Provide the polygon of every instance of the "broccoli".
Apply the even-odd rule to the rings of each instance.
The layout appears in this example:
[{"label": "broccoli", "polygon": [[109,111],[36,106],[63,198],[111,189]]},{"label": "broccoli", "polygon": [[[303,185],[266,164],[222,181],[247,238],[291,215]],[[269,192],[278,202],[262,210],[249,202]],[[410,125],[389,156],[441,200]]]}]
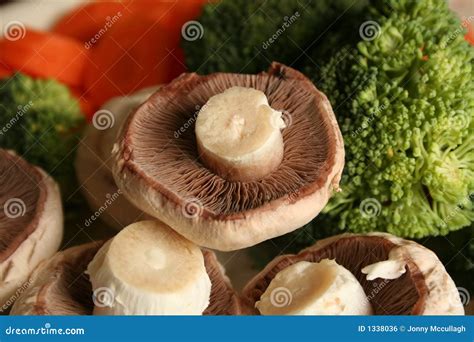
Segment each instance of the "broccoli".
[{"label": "broccoli", "polygon": [[18,73],[11,77],[0,80],[0,147],[14,150],[30,162],[41,167],[59,182],[64,196],[73,190],[76,183],[73,162],[75,149],[83,122],[83,118],[77,102],[71,95],[68,88],[53,80],[36,80],[22,74]]},{"label": "broccoli", "polygon": [[219,71],[232,72],[256,73],[267,69],[269,64],[275,60],[297,68],[308,63],[308,51],[315,51],[322,55],[330,49],[325,49],[319,44],[330,31],[345,32],[331,42],[332,47],[358,35],[352,30],[351,18],[359,16],[361,12],[366,6],[367,0],[321,0],[317,1],[309,0],[288,1],[274,0],[223,0],[223,1],[205,6],[202,16],[198,19],[203,28],[203,39],[192,41],[183,40],[182,44],[186,54],[186,64],[190,70],[202,73],[210,73]]},{"label": "broccoli", "polygon": [[349,46],[336,53],[321,69],[311,71],[333,104],[345,140],[346,152],[346,165],[342,183],[343,191],[335,196],[324,211],[334,219],[339,228],[355,232],[386,231],[396,235],[412,238],[419,238],[431,235],[442,235],[469,225],[474,219],[474,119],[474,51],[463,38],[463,27],[442,0],[408,1],[385,1],[374,1],[369,10],[380,27],[377,38],[362,40],[355,46]]}]

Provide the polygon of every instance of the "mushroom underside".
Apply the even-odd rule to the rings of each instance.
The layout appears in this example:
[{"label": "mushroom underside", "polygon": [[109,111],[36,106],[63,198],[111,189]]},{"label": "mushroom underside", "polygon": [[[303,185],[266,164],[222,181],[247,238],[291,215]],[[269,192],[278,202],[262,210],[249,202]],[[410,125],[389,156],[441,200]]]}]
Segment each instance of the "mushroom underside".
[{"label": "mushroom underside", "polygon": [[[85,272],[88,266],[104,242],[96,242],[72,248],[58,254],[49,263],[55,264],[52,270],[44,267],[43,272],[49,272],[48,279],[37,292],[34,307],[33,314],[40,315],[92,315],[94,307],[92,286]],[[210,303],[203,315],[236,315],[241,313],[240,301],[223,272],[213,252],[203,249],[203,254],[206,268],[212,283]],[[60,259],[57,264],[54,259]],[[38,275],[39,279],[44,275]]]},{"label": "mushroom underside", "polygon": [[1,208],[0,213],[0,262],[6,261],[37,227],[40,214],[43,210],[47,193],[46,186],[43,182],[43,176],[38,169],[28,164],[21,158],[5,150],[0,150],[0,173],[1,177],[0,186],[1,190],[0,199]]},{"label": "mushroom underside", "polygon": [[418,267],[413,261],[407,260],[406,271],[403,275],[394,280],[378,279],[371,281],[366,280],[366,275],[360,271],[363,267],[377,262],[387,260],[390,251],[398,245],[382,237],[357,236],[343,238],[320,248],[310,248],[296,255],[282,256],[276,260],[260,274],[244,292],[244,302],[253,313],[258,314],[255,305],[278,272],[291,265],[300,261],[318,262],[324,259],[333,259],[350,271],[358,280],[363,288],[368,300],[371,304],[375,315],[414,315],[423,314],[424,304],[428,291],[422,274]]},{"label": "mushroom underside", "polygon": [[[336,155],[337,136],[327,108],[327,99],[304,77],[290,68],[279,65],[272,67],[269,73],[254,75],[228,74],[220,73],[207,76],[198,76],[194,74],[187,74],[156,93],[134,113],[126,126],[124,141],[126,145],[122,155],[128,166],[135,168],[134,173],[140,174],[159,192],[186,209],[186,203],[198,203],[202,210],[200,214],[223,218],[236,217],[247,211],[262,207],[274,201],[283,199],[291,203],[324,187],[327,182],[328,175],[333,171]],[[253,88],[264,92],[272,108],[282,112],[287,126],[283,131],[284,149],[284,158],[277,169],[259,181],[237,182],[227,180],[212,172],[201,162],[197,147],[194,126],[198,111],[204,106],[209,98],[233,86]]]}]

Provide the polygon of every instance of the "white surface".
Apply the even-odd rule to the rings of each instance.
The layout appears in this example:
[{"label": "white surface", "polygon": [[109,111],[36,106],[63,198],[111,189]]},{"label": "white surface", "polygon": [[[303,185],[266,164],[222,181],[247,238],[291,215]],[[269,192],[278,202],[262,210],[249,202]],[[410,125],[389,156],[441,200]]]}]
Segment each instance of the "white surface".
[{"label": "white surface", "polygon": [[5,5],[0,8],[0,32],[3,37],[5,26],[12,22],[19,22],[26,27],[31,27],[36,29],[45,30],[49,28],[65,13],[79,4],[87,1],[82,0],[23,0],[10,3]]}]

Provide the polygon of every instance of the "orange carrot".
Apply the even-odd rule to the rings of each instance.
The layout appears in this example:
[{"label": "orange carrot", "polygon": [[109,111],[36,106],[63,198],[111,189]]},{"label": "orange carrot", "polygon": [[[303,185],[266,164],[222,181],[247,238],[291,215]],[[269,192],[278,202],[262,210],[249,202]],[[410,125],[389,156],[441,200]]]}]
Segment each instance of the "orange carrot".
[{"label": "orange carrot", "polygon": [[177,43],[172,40],[169,33],[154,17],[141,14],[136,16],[127,17],[118,23],[105,35],[101,39],[100,43],[91,50],[91,62],[85,73],[85,80],[84,84],[88,94],[96,103],[101,104],[109,98],[129,93],[144,87],[168,82],[184,70],[182,56],[176,53]]},{"label": "orange carrot", "polygon": [[87,119],[90,120],[95,112],[97,111],[99,106],[98,106],[89,98],[87,96],[82,88],[78,88],[70,87],[70,90],[73,96],[78,100],[81,110]]},{"label": "orange carrot", "polygon": [[474,25],[469,23],[467,23],[468,27],[468,32],[465,36],[465,38],[470,44],[474,46]]},{"label": "orange carrot", "polygon": [[12,75],[13,71],[9,68],[6,66],[4,66],[0,61],[0,79],[8,77]]},{"label": "orange carrot", "polygon": [[127,3],[115,2],[92,2],[79,7],[60,19],[53,27],[53,31],[76,39],[84,43],[90,42],[94,37],[102,32],[106,31],[117,21],[123,16],[129,13],[127,7]]},{"label": "orange carrot", "polygon": [[72,39],[52,33],[27,29],[24,38],[13,41],[5,39],[0,41],[0,57],[4,64],[8,65],[13,71],[20,71],[35,77],[53,78],[68,85],[77,86],[82,83],[83,74],[87,59],[87,51],[82,44]]}]

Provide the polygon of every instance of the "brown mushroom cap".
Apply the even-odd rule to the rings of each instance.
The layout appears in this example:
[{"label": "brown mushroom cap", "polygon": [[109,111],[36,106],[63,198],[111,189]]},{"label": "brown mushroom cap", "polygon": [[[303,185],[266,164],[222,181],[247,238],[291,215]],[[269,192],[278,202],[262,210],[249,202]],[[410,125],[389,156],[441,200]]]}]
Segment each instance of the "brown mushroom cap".
[{"label": "brown mushroom cap", "polygon": [[[87,266],[97,253],[104,242],[93,242],[88,244],[73,247],[58,253],[51,259],[38,267],[32,276],[33,282],[12,308],[11,315],[92,315],[94,307],[92,286],[86,273]],[[208,250],[203,250],[205,265],[212,284],[211,291],[210,303],[203,315],[237,315],[241,313],[241,304],[239,298],[232,288],[228,279],[225,275],[222,267],[218,262],[213,252]]]},{"label": "brown mushroom cap", "polygon": [[[344,161],[344,152],[342,138],[334,115],[328,100],[304,75],[288,67],[273,62],[269,72],[253,75],[216,73],[208,76],[185,74],[161,89],[130,115],[123,127],[116,149],[116,162],[113,172],[118,186],[137,207],[166,223],[185,237],[199,245],[220,250],[233,250],[253,245],[299,228],[314,218],[326,204],[333,190],[338,188]],[[194,129],[196,110],[204,105],[209,98],[233,86],[252,87],[265,93],[272,108],[287,113],[287,128],[282,131],[285,149],[283,160],[278,169],[260,180],[247,182],[229,181],[212,172],[202,164],[199,158]]]},{"label": "brown mushroom cap", "polygon": [[[313,246],[306,249],[295,255],[289,255],[279,256],[266,266],[264,270],[252,279],[243,290],[243,301],[251,312],[258,314],[255,305],[278,272],[291,265],[300,261],[318,262],[323,259],[332,259],[350,271],[358,280],[363,288],[372,307],[375,315],[396,315],[463,314],[464,312],[458,296],[458,292],[454,283],[445,270],[442,264],[433,252],[414,242],[401,239],[389,234],[376,233],[364,235],[343,234],[319,241]],[[378,278],[369,282],[361,271],[363,267],[388,259],[391,251],[396,248],[400,248],[406,262],[406,272],[397,279],[390,280]]]},{"label": "brown mushroom cap", "polygon": [[58,250],[63,234],[63,216],[60,195],[58,185],[42,170],[30,164],[12,152],[0,149],[0,202],[1,206],[0,215],[0,304],[4,310],[17,298],[16,289],[28,286],[28,277],[31,271],[43,260],[51,256]]}]

